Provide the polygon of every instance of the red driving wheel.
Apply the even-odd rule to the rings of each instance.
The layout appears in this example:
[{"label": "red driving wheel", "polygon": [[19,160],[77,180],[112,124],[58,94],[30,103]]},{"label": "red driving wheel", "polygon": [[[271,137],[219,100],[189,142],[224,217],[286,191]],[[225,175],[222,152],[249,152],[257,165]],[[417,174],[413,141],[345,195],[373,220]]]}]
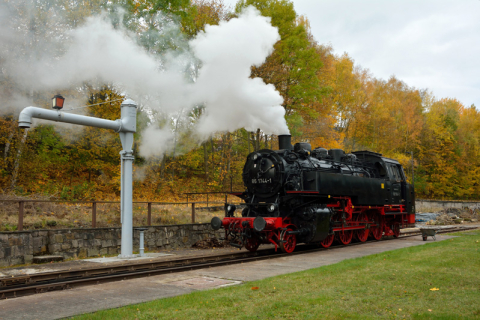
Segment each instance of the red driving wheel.
[{"label": "red driving wheel", "polygon": [[381,240],[381,239],[383,235],[383,224],[381,218],[377,212],[372,212],[368,215],[369,219],[368,220],[375,225],[370,227],[370,232],[372,237],[376,240]]},{"label": "red driving wheel", "polygon": [[260,244],[260,243],[259,239],[253,236],[251,237],[246,239],[245,243],[245,247],[248,251],[253,252],[255,252],[258,248]]},{"label": "red driving wheel", "polygon": [[337,240],[338,238],[339,242],[345,245],[347,245],[352,241],[353,235],[353,231],[351,230],[346,230],[342,231],[338,231],[337,236]]},{"label": "red driving wheel", "polygon": [[392,227],[392,228],[394,235],[395,238],[398,238],[400,234],[400,224],[397,222],[395,222]]},{"label": "red driving wheel", "polygon": [[[369,233],[369,229],[365,228],[366,229],[356,230],[355,234],[357,239],[361,242],[365,242],[368,238]],[[361,224],[365,224],[368,222],[368,218],[365,212],[362,213],[357,216],[357,222],[360,222]]]},{"label": "red driving wheel", "polygon": [[288,234],[289,231],[294,231],[290,228],[286,229],[281,232],[280,241],[280,248],[283,252],[288,253],[290,253],[294,251],[296,244],[296,235],[294,234]]},{"label": "red driving wheel", "polygon": [[320,243],[322,247],[327,248],[331,246],[334,240],[334,234],[330,234],[332,235],[328,235],[325,239],[320,242]]}]

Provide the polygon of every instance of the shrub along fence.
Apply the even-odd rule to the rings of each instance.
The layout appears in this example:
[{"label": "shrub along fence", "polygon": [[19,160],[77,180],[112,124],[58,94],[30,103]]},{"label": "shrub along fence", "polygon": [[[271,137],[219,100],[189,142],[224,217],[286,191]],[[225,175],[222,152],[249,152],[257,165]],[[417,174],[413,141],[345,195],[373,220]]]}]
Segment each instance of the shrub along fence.
[{"label": "shrub along fence", "polygon": [[[146,205],[147,216],[144,222],[147,226],[152,226],[152,207],[157,206],[174,206],[178,207],[183,206],[191,208],[190,219],[191,217],[191,223],[196,223],[196,211],[209,210],[216,210],[223,209],[223,205],[227,202],[229,193],[225,192],[206,192],[202,193],[185,193],[186,198],[186,202],[169,202],[147,201],[133,201],[133,205]],[[91,228],[97,228],[97,207],[101,205],[120,205],[120,201],[98,201],[94,200],[88,201],[49,200],[12,199],[0,199],[0,205],[13,204],[18,203],[18,219],[16,224],[16,228],[10,228],[10,231],[23,231],[24,229],[25,206],[42,203],[47,204],[88,205],[91,213]],[[198,198],[198,196],[202,196],[204,201],[193,201],[193,198]],[[236,198],[234,202],[238,202],[238,198]],[[181,223],[189,222],[184,220]],[[48,221],[53,223],[55,221]],[[40,226],[43,228],[46,226]]]},{"label": "shrub along fence", "polygon": [[[97,206],[100,204],[120,204],[120,201],[63,201],[41,200],[0,200],[0,203],[18,203],[18,221],[16,231],[23,231],[24,225],[25,205],[29,203],[33,204],[36,203],[56,203],[81,204],[89,204],[91,209],[91,228],[97,228]],[[147,219],[146,223],[148,227],[152,225],[152,206],[159,205],[185,205],[191,207],[191,222],[196,224],[196,210],[204,210],[212,208],[207,206],[209,205],[216,204],[216,209],[223,207],[223,202],[211,202],[205,207],[200,207],[206,202],[164,202],[142,201],[134,201],[133,204],[147,204]]]}]

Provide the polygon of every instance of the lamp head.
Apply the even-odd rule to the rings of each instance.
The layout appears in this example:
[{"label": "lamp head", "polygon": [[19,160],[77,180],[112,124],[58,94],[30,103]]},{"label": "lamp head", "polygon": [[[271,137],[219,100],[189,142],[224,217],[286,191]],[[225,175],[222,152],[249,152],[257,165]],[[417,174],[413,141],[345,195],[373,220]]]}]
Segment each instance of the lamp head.
[{"label": "lamp head", "polygon": [[59,94],[56,94],[52,99],[52,104],[53,109],[59,110],[62,109],[64,104],[65,98]]}]

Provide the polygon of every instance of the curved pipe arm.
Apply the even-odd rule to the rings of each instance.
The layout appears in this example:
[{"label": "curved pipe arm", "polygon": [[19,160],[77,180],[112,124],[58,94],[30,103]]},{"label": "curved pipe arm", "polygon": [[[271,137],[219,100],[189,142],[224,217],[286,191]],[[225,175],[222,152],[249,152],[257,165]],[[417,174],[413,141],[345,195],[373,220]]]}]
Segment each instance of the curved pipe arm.
[{"label": "curved pipe arm", "polygon": [[[118,120],[113,121],[99,118],[91,117],[51,110],[35,107],[27,107],[20,112],[19,119],[19,128],[30,128],[32,122],[32,118],[42,119],[74,124],[97,127],[101,128],[110,129],[117,131],[117,132],[122,131],[122,121]],[[130,129],[125,131],[131,131]]]}]

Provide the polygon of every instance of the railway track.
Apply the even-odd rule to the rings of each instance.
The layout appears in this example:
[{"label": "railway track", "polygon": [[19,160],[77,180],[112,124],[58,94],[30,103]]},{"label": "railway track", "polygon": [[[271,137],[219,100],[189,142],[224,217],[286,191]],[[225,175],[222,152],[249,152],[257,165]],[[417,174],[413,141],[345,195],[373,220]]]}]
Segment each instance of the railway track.
[{"label": "railway track", "polygon": [[[161,274],[182,272],[191,270],[249,262],[302,254],[325,250],[335,250],[344,247],[343,245],[333,246],[327,249],[315,247],[309,246],[298,246],[297,250],[289,254],[277,252],[272,249],[264,249],[253,253],[247,252],[190,258],[176,260],[164,261],[137,262],[126,265],[103,266],[101,267],[66,270],[0,278],[0,299],[8,299],[28,295],[56,290],[65,290],[80,286],[152,276]],[[443,233],[470,230],[479,228],[475,227],[455,227],[439,229],[436,233]],[[400,238],[412,237],[421,234],[417,231],[401,234]],[[363,244],[358,242],[348,246]]]}]

